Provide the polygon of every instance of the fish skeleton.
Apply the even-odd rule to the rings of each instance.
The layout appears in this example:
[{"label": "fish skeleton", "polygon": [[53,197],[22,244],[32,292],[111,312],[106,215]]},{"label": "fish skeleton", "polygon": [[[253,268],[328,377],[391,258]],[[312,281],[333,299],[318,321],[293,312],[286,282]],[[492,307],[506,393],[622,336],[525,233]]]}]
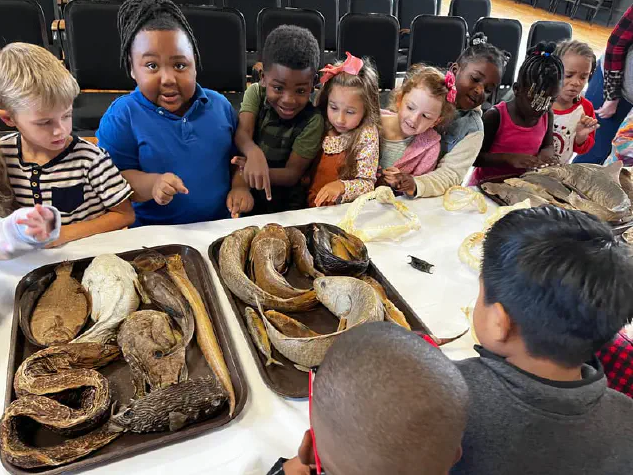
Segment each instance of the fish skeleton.
[{"label": "fish skeleton", "polygon": [[254,309],[250,307],[246,307],[244,311],[248,329],[252,339],[259,352],[266,357],[266,366],[270,366],[272,364],[282,366],[284,364],[272,358],[272,350],[269,338],[264,324],[262,320]]},{"label": "fish skeleton", "polygon": [[105,344],[111,339],[115,338],[118,327],[122,321],[139,307],[140,300],[136,290],[141,288],[137,275],[131,264],[115,255],[111,254],[104,254],[94,258],[83,274],[82,284],[90,294],[92,302],[91,319],[97,323],[73,341],[73,343],[82,342],[97,342]]},{"label": "fish skeleton", "polygon": [[156,390],[141,398],[132,401],[129,406],[121,408],[119,412],[111,417],[107,427],[110,431],[143,433],[165,431],[176,431],[187,425],[210,418],[217,413],[228,399],[227,392],[221,383],[214,377],[206,377],[193,380],[188,380]]},{"label": "fish skeleton", "polygon": [[265,307],[283,311],[305,311],[314,308],[318,303],[315,291],[309,291],[297,297],[284,299],[271,294],[262,289],[248,278],[244,270],[251,243],[259,228],[251,226],[236,231],[223,239],[219,254],[219,259],[220,274],[226,286],[241,300],[250,306],[256,306],[258,301]]}]

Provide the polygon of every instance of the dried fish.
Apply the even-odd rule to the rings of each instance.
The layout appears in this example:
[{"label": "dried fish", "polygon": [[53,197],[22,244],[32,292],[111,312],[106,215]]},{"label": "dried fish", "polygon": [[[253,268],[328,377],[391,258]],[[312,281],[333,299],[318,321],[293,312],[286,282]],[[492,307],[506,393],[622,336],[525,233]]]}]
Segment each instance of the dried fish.
[{"label": "dried fish", "polygon": [[117,342],[127,363],[130,367],[136,397],[141,397],[150,392],[186,380],[188,376],[187,367],[185,361],[185,348],[180,342],[183,336],[176,332],[172,326],[170,317],[165,313],[152,310],[142,310],[130,314],[119,327]]},{"label": "dried fish", "polygon": [[176,286],[188,302],[193,311],[196,329],[196,339],[199,346],[212,370],[228,393],[230,405],[229,413],[232,417],[235,408],[236,400],[230,374],[208,313],[200,295],[189,279],[183,265],[180,255],[176,255],[168,257],[167,266],[169,275]]},{"label": "dried fish", "polygon": [[354,235],[350,234],[335,226],[319,223],[312,223],[309,228],[309,245],[313,254],[316,267],[327,275],[360,275],[365,272],[369,264],[369,257],[364,243]]},{"label": "dried fish", "polygon": [[377,292],[381,299],[385,308],[385,319],[391,322],[399,325],[411,331],[411,327],[407,321],[405,316],[387,296],[385,290],[381,284],[372,277],[366,275],[361,277],[362,280],[372,286],[376,292]]},{"label": "dried fish", "polygon": [[87,321],[90,310],[88,294],[78,281],[71,276],[73,266],[72,263],[63,263],[55,268],[55,279],[40,297],[30,317],[30,322],[25,321],[29,316],[23,313],[21,323],[23,330],[28,324],[30,337],[39,346],[45,346],[67,343],[76,337]]},{"label": "dried fish", "polygon": [[549,202],[533,193],[523,189],[514,187],[504,183],[498,183],[488,182],[482,184],[481,187],[486,193],[497,196],[508,205],[514,205],[527,199],[529,199],[532,206],[540,206],[549,204]]},{"label": "dried fish", "polygon": [[[190,306],[182,294],[176,287],[172,280],[167,276],[159,272],[143,272],[138,276],[142,286],[152,302],[169,315],[179,325],[183,335],[180,345],[186,349],[193,337],[195,325],[193,313]],[[178,350],[175,347],[173,351]]]},{"label": "dried fish", "polygon": [[319,336],[319,334],[313,331],[300,322],[288,316],[273,310],[269,310],[264,313],[266,317],[275,327],[279,331],[286,336],[296,338],[302,338]]},{"label": "dried fish", "polygon": [[335,277],[324,277],[315,279],[314,283],[319,301],[338,318],[346,317],[349,329],[355,324],[373,321],[384,321],[384,307],[378,295],[370,285],[358,279],[351,277],[337,276]]},{"label": "dried fish", "polygon": [[[346,330],[362,323],[373,321],[379,321],[384,319],[384,307],[376,291],[368,284],[358,279],[338,276],[340,277],[322,277],[315,280],[315,288],[321,302],[340,319],[346,321]],[[261,305],[259,309],[272,344],[282,355],[303,369],[318,366],[329,348],[341,331],[325,335],[302,337],[293,337],[287,336],[277,329],[265,314],[261,313]]]},{"label": "dried fish", "polygon": [[287,270],[291,249],[290,241],[283,227],[277,224],[269,224],[256,234],[251,243],[249,258],[251,266],[251,275],[256,283],[262,290],[280,298],[286,299],[300,297],[311,291],[307,289],[298,289],[289,284],[282,275]]},{"label": "dried fish", "polygon": [[302,274],[313,278],[322,277],[322,273],[315,269],[313,257],[309,251],[305,235],[295,227],[286,227],[285,229],[292,247],[292,254],[294,263],[297,268]]},{"label": "dried fish", "polygon": [[620,185],[620,174],[623,163],[619,161],[605,167],[594,167],[583,164],[572,164],[545,168],[538,171],[538,173],[555,178],[598,205],[615,213],[628,211],[631,206],[631,201]]},{"label": "dried fish", "polygon": [[39,299],[50,285],[55,278],[55,273],[49,273],[37,280],[29,286],[20,299],[18,308],[19,314],[19,322],[21,330],[30,343],[36,346],[41,346],[41,344],[36,341],[31,332],[30,323],[30,318]]},{"label": "dried fish", "polygon": [[555,178],[534,172],[524,174],[521,178],[522,180],[538,187],[557,199],[568,203],[568,201],[571,190]]},{"label": "dried fish", "polygon": [[132,401],[129,406],[121,408],[119,412],[112,416],[108,425],[109,430],[121,432],[128,431],[139,433],[166,431],[176,431],[190,424],[208,419],[218,413],[228,398],[227,392],[221,383],[214,377],[206,377],[198,379],[185,381],[152,392],[146,396]]},{"label": "dried fish", "polygon": [[545,190],[542,186],[526,181],[521,178],[510,178],[505,180],[504,179],[504,183],[516,188],[524,189],[524,190],[537,196],[553,204],[559,203],[555,199],[555,197]]},{"label": "dried fish", "polygon": [[618,221],[628,215],[628,212],[614,212],[604,207],[593,201],[581,198],[576,192],[572,192],[569,198],[569,202],[575,209],[589,213],[605,221]]},{"label": "dried fish", "polygon": [[[40,351],[27,358],[18,369],[13,383],[18,398],[5,409],[0,428],[0,440],[3,454],[10,463],[19,467],[29,469],[38,467],[62,465],[87,455],[117,438],[119,434],[100,428],[88,433],[65,441],[59,445],[43,447],[34,447],[26,444],[19,434],[24,430],[21,420],[26,417],[63,434],[83,433],[99,424],[109,414],[110,392],[108,380],[94,369],[106,365],[121,355],[117,346],[106,346],[96,343],[83,343],[53,346]],[[77,404],[70,407],[52,398],[70,390],[77,390],[80,396]]]},{"label": "dried fish", "polygon": [[432,274],[432,268],[436,266],[414,256],[409,255],[408,257],[412,260],[408,263],[414,268],[422,272]]},{"label": "dried fish", "polygon": [[265,365],[268,366],[273,364],[281,366],[284,364],[272,358],[272,349],[265,326],[262,320],[254,309],[250,307],[245,307],[245,317],[250,335],[256,347],[260,353],[266,357],[266,361]]},{"label": "dried fish", "polygon": [[164,255],[152,249],[149,249],[144,252],[136,257],[132,262],[132,264],[137,271],[138,272],[154,272],[160,270],[166,266],[166,259]]},{"label": "dried fish", "polygon": [[629,198],[633,202],[633,175],[629,168],[622,168],[619,179],[620,185]]},{"label": "dried fish", "polygon": [[137,275],[132,265],[115,255],[111,254],[106,254],[95,257],[83,274],[82,284],[90,293],[92,304],[91,319],[97,323],[72,342],[97,342],[105,344],[110,340],[115,338],[118,327],[125,318],[139,307],[140,301],[137,291],[141,292]]},{"label": "dried fish", "polygon": [[257,232],[257,227],[252,226],[235,231],[224,238],[219,254],[220,274],[226,286],[241,300],[250,306],[256,306],[258,301],[265,307],[283,311],[305,311],[314,308],[318,303],[315,292],[311,291],[294,298],[282,299],[263,290],[247,277],[244,270],[251,243]]}]

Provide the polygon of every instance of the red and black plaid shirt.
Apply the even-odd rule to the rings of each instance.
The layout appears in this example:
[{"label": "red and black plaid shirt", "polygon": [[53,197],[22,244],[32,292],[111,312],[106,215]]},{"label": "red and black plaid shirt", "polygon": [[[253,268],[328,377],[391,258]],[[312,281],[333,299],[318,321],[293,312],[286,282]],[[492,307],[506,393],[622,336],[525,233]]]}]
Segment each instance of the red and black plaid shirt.
[{"label": "red and black plaid shirt", "polygon": [[604,368],[604,372],[607,377],[609,387],[633,398],[633,339],[622,330],[612,342],[601,349],[597,354]]},{"label": "red and black plaid shirt", "polygon": [[626,56],[629,48],[633,43],[633,5],[628,9],[615,27],[608,41],[603,63],[604,75],[604,94],[605,100],[612,100],[622,97],[622,92],[621,94]]}]

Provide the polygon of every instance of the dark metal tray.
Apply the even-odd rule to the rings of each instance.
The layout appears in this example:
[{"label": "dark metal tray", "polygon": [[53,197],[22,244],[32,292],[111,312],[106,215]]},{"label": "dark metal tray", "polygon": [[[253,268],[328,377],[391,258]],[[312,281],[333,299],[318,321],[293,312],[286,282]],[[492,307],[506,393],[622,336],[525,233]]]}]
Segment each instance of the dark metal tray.
[{"label": "dark metal tray", "polygon": [[[10,464],[2,453],[2,465],[12,474],[30,474],[34,473],[50,475],[70,471],[77,471],[108,463],[114,460],[131,456],[199,435],[224,425],[230,421],[227,404],[223,411],[211,419],[188,426],[177,432],[163,432],[144,434],[127,433],[87,457],[59,467],[25,470]],[[202,297],[210,317],[230,373],[236,396],[236,406],[233,418],[237,417],[244,407],[247,397],[247,387],[227,325],[215,299],[212,283],[208,267],[201,254],[193,248],[181,245],[168,245],[151,248],[164,255],[180,254],[188,276]],[[19,326],[18,317],[18,307],[21,296],[33,282],[53,271],[57,264],[50,264],[34,270],[25,276],[19,283],[16,289],[5,399],[5,409],[15,398],[13,383],[15,372],[23,360],[40,349],[31,344],[24,336]],[[133,386],[128,365],[122,358],[99,370],[109,379],[113,400],[125,405],[133,395]],[[199,348],[194,337],[187,348],[186,359],[190,379],[213,374]],[[63,439],[58,435],[40,427],[34,435],[35,443],[42,446],[55,444]],[[73,276],[81,281],[81,276],[93,258],[74,261]],[[130,261],[146,250],[137,250],[118,254],[122,259]],[[152,306],[140,305],[144,309],[157,308]]]},{"label": "dark metal tray", "polygon": [[[238,318],[243,333],[248,343],[261,375],[268,387],[281,396],[292,398],[308,398],[308,374],[295,368],[292,362],[281,355],[277,350],[273,347],[273,357],[284,364],[283,368],[276,365],[265,366],[266,359],[257,349],[249,333],[244,315],[244,309],[247,305],[232,294],[221,279],[218,258],[220,248],[224,238],[220,238],[211,244],[208,251],[210,260],[216,271],[231,305]],[[426,334],[431,333],[428,329],[406,302],[371,261],[366,274],[376,279],[384,288],[389,299],[402,311],[413,330]],[[336,331],[339,323],[338,319],[320,304],[317,308],[308,312],[288,314],[318,333],[325,334]],[[285,276],[290,284],[299,288],[311,288],[311,280],[299,274],[293,264]],[[308,225],[294,226],[305,234]]]}]

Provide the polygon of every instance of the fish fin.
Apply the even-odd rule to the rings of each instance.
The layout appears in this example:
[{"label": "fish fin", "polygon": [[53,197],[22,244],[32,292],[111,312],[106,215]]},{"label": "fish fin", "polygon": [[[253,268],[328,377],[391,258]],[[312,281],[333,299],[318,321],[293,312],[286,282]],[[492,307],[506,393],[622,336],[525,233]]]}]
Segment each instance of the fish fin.
[{"label": "fish fin", "polygon": [[336,331],[336,332],[340,332],[345,330],[347,327],[347,318],[345,317],[341,317],[339,323],[338,327]]},{"label": "fish fin", "polygon": [[310,372],[310,368],[298,364],[294,364],[294,366],[297,370],[308,373]]},{"label": "fish fin", "polygon": [[468,328],[461,333],[453,337],[447,338],[441,338],[434,335],[431,335],[431,337],[438,346],[442,346],[446,344],[450,343],[460,338],[466,334],[470,329],[471,328]]},{"label": "fish fin", "polygon": [[187,422],[187,416],[179,412],[169,412],[169,431],[173,432],[177,431],[185,426]]},{"label": "fish fin", "polygon": [[284,366],[283,363],[280,362],[271,357],[268,357],[268,359],[265,365],[265,366],[269,366],[272,364],[280,366]]}]

